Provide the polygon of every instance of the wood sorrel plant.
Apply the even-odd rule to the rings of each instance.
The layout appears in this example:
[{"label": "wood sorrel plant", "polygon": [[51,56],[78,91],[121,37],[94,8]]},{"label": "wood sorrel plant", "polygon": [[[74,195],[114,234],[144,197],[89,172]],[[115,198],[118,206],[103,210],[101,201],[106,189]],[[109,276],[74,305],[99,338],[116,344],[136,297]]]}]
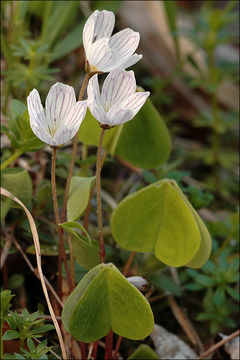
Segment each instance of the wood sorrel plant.
[{"label": "wood sorrel plant", "polygon": [[[96,10],[88,19],[83,30],[83,42],[86,58],[86,75],[81,88],[78,102],[76,102],[74,91],[70,86],[58,83],[51,88],[47,97],[44,111],[38,92],[34,89],[28,97],[28,109],[31,127],[35,135],[53,149],[51,174],[54,209],[59,239],[58,288],[60,296],[62,283],[61,264],[63,260],[71,294],[65,302],[62,314],[62,321],[65,328],[76,339],[81,342],[82,358],[86,348],[83,343],[95,342],[106,335],[105,358],[116,358],[120,341],[119,339],[113,355],[113,332],[120,336],[135,340],[143,339],[152,332],[154,320],[150,305],[141,292],[125,277],[127,270],[122,274],[113,263],[105,263],[105,250],[103,234],[101,199],[101,186],[102,150],[105,132],[111,132],[115,126],[121,130],[123,125],[133,119],[147,100],[150,92],[136,91],[136,84],[134,72],[124,70],[140,60],[141,56],[134,53],[139,43],[139,34],[130,29],[123,30],[111,37],[115,19],[112,12]],[[211,250],[211,239],[206,227],[175,182],[169,179],[164,179],[142,189],[122,200],[114,211],[111,222],[113,236],[119,246],[132,251],[127,268],[131,265],[135,252],[154,252],[155,256],[169,266],[188,266],[197,268],[203,265],[208,258]],[[87,106],[93,116],[100,124],[101,130],[97,154],[96,177],[99,247],[98,253],[96,241],[92,240],[82,225],[66,216],[66,209],[69,204],[69,190],[73,182],[72,176],[76,155],[79,128],[84,118]],[[66,184],[61,217],[58,208],[55,174],[57,150],[66,142],[74,137],[72,157]],[[81,253],[79,263],[89,270],[74,290],[74,282],[70,274],[64,247],[63,230],[73,236]],[[99,93],[98,75],[109,72]],[[88,101],[81,101],[86,87],[88,94]],[[148,103],[149,116],[155,115],[150,103]],[[73,249],[71,259],[71,269],[73,269],[73,257],[77,255]],[[76,233],[75,228],[81,228],[82,234]],[[83,201],[79,197],[78,202]],[[114,133],[119,135],[118,130]]]}]

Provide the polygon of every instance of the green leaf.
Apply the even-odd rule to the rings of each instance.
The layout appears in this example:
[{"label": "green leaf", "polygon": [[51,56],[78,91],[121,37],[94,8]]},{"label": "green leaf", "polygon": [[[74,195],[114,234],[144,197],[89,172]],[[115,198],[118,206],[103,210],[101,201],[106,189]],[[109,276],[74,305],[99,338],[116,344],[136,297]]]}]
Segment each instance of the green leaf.
[{"label": "green leaf", "polygon": [[69,198],[67,204],[67,217],[68,221],[74,221],[80,218],[81,216],[84,212],[88,204],[91,190],[95,182],[95,176],[93,177],[85,177],[73,176],[71,180],[70,188],[69,193]]},{"label": "green leaf", "polygon": [[118,335],[134,340],[139,340],[144,338],[150,334],[154,325],[153,315],[149,304],[143,295],[132,285],[125,278],[114,265],[110,264],[100,264],[89,271],[74,290],[67,300],[63,308],[62,319],[65,329],[71,333],[77,340],[89,343],[97,340],[108,334],[111,330]]},{"label": "green leaf", "polygon": [[223,288],[219,287],[220,288],[217,288],[214,294],[213,299],[214,304],[217,305],[223,304],[225,300],[225,292]]},{"label": "green leaf", "polygon": [[180,286],[171,279],[171,277],[160,273],[161,274],[152,274],[148,275],[148,274],[145,275],[146,279],[147,279],[154,284],[153,285],[160,289],[165,290],[177,296],[181,296],[182,292],[182,290]]},{"label": "green leaf", "polygon": [[91,0],[92,9],[95,10],[106,10],[114,12],[117,12],[121,4],[122,0],[110,0],[112,1],[106,0],[93,0],[92,2]]},{"label": "green leaf", "polygon": [[20,273],[12,275],[9,279],[8,284],[9,289],[14,290],[12,289],[16,289],[23,285],[24,281],[24,276],[21,274]]},{"label": "green leaf", "polygon": [[134,119],[124,124],[118,143],[116,147],[115,154],[134,165],[146,169],[150,169],[158,166],[166,162],[170,154],[171,148],[171,142],[168,130],[160,115],[149,98]]},{"label": "green leaf", "polygon": [[169,28],[172,34],[175,45],[177,58],[179,58],[180,54],[179,44],[177,34],[177,10],[176,1],[172,0],[173,1],[164,1],[163,3],[167,17]]},{"label": "green leaf", "polygon": [[27,344],[30,352],[33,353],[35,350],[35,348],[33,340],[30,338],[27,339]]},{"label": "green leaf", "polygon": [[128,196],[122,200],[113,213],[111,221],[112,233],[115,239],[120,246],[128,250],[143,252],[150,252],[154,251],[156,257],[165,264],[176,267],[186,265],[194,256],[199,249],[201,237],[197,223],[191,211],[177,191],[170,180],[166,179],[152,184]]},{"label": "green leaf", "polygon": [[227,293],[234,299],[238,301],[240,300],[240,297],[239,292],[232,288],[228,286],[226,288]]},{"label": "green leaf", "polygon": [[12,330],[8,330],[4,333],[3,338],[3,340],[11,340],[16,339],[20,337],[20,333],[18,331]]},{"label": "green leaf", "polygon": [[60,58],[66,55],[71,53],[74,50],[82,45],[82,33],[84,24],[82,22],[76,26],[65,38],[57,43],[53,50],[52,60],[56,61],[55,60]]},{"label": "green leaf", "polygon": [[[29,205],[30,202],[32,198],[32,181],[30,176],[27,171],[21,168],[7,168],[2,171],[1,178],[1,186],[3,187],[20,199],[25,205]],[[8,207],[14,207],[18,208],[18,204],[17,206],[11,199],[10,203],[8,200]],[[5,200],[6,199],[2,199],[3,203],[4,205]],[[6,212],[7,208],[6,210],[5,208],[5,214]]]},{"label": "green leaf", "polygon": [[196,211],[187,199],[177,184],[176,181],[172,181],[172,183],[174,187],[180,196],[182,197],[189,209],[192,213],[197,224],[200,232],[201,240],[200,246],[197,252],[190,262],[186,265],[193,268],[198,268],[204,265],[208,259],[209,259],[212,247],[212,242],[211,237],[207,228],[201,219]]},{"label": "green leaf", "polygon": [[[58,251],[58,246],[55,244],[42,244],[40,245],[41,253],[44,256],[58,256],[59,252]],[[30,245],[27,249],[26,252],[30,254],[36,254],[35,246],[34,245]],[[66,253],[70,253],[68,252],[70,251],[66,250],[65,249]]]},{"label": "green leaf", "polygon": [[16,138],[11,139],[13,147],[20,149],[23,151],[35,151],[42,148],[44,145],[44,143],[36,137],[32,130],[30,125],[28,112],[25,104],[18,100],[13,99],[10,104],[10,115],[9,128],[12,132]]},{"label": "green leaf", "polygon": [[200,291],[205,288],[202,286],[202,285],[194,283],[192,283],[184,285],[184,289],[192,291]]},{"label": "green leaf", "polygon": [[54,1],[50,2],[49,6],[47,10],[49,10],[49,15],[44,25],[44,29],[42,33],[42,42],[47,43],[51,46],[58,37],[62,34],[66,27],[73,19],[76,16],[78,8],[78,3],[74,1]]},{"label": "green leaf", "polygon": [[159,359],[158,355],[150,348],[151,347],[145,344],[141,344],[134,352],[134,353],[129,356],[128,359],[128,360],[132,360],[134,359],[139,360],[141,359],[146,360],[155,359]]},{"label": "green leaf", "polygon": [[44,333],[50,330],[53,330],[55,327],[51,324],[47,324],[40,326],[35,329],[31,330],[30,333],[31,335],[40,334]]},{"label": "green leaf", "polygon": [[205,275],[199,274],[197,274],[196,278],[195,276],[195,281],[199,284],[207,287],[209,286],[213,286],[214,284],[214,280],[211,278]]},{"label": "green leaf", "polygon": [[11,291],[9,290],[4,290],[2,291],[1,292],[1,298],[0,315],[1,326],[2,326],[8,314],[8,311],[11,306],[10,302],[11,302],[12,297],[16,296],[15,295],[11,295]]},{"label": "green leaf", "polygon": [[[74,256],[79,265],[83,266],[86,269],[90,269],[96,265],[100,263],[99,253],[99,249],[98,242],[94,240],[91,240],[88,234],[84,228],[78,223],[74,222],[66,222],[59,225],[65,230],[65,231],[72,235],[72,239],[73,251]],[[74,230],[73,231],[74,227],[79,229],[86,234],[86,238]]]}]

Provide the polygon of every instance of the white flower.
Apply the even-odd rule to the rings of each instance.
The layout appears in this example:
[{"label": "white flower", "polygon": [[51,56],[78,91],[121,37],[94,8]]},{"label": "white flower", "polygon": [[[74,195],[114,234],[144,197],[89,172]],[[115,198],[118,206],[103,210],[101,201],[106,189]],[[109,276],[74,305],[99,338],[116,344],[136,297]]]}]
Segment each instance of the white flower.
[{"label": "white flower", "polygon": [[142,291],[142,290],[146,290],[146,288],[147,288],[149,284],[147,280],[144,278],[140,276],[130,276],[132,277],[127,277],[127,280],[133,285],[137,288]]},{"label": "white flower", "polygon": [[101,95],[100,93],[97,74],[90,79],[87,90],[88,92],[88,107],[94,117],[103,125],[113,126],[124,123],[132,119],[142,107],[150,93],[148,92],[136,92],[136,83],[134,73],[133,71],[126,71],[123,69],[116,69],[109,73],[103,84]]},{"label": "white flower", "polygon": [[51,87],[46,99],[45,106],[45,111],[42,105],[38,91],[35,89],[32,90],[27,99],[28,110],[29,114],[31,127],[35,135],[42,141],[51,146],[59,146],[65,143],[75,136],[78,131],[82,121],[84,119],[87,107],[87,101],[80,101],[76,102],[76,98],[74,90],[72,87],[58,82]]},{"label": "white flower", "polygon": [[115,15],[111,12],[104,10],[103,11],[95,10],[88,19],[85,24],[83,31],[83,43],[89,72],[109,72],[114,69],[121,67],[122,68],[127,68],[139,61],[143,55],[133,54],[138,46],[140,38],[139,33],[127,28],[117,33],[111,37],[115,22]]}]

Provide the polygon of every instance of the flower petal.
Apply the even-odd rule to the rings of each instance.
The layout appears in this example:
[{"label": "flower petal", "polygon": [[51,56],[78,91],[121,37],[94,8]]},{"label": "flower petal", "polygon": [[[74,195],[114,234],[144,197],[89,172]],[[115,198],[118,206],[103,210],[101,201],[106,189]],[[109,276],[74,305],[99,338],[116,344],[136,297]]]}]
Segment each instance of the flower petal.
[{"label": "flower petal", "polygon": [[118,60],[121,61],[125,60],[134,53],[138,46],[140,39],[140,33],[136,32],[131,29],[127,28],[127,29],[122,30],[111,37],[109,41],[109,47],[117,51],[118,55]]},{"label": "flower petal", "polygon": [[134,117],[144,104],[146,100],[150,93],[148,92],[138,92],[136,93],[131,95],[125,100],[119,103],[117,103],[111,108],[107,114],[108,118],[108,122],[112,125],[116,125],[124,123],[130,120]]},{"label": "flower petal", "polygon": [[49,130],[45,130],[44,127],[35,127],[37,128],[32,129],[35,135],[42,141],[47,144],[51,146],[54,146],[55,144],[51,136],[48,131]]},{"label": "flower petal", "polygon": [[134,113],[130,110],[122,108],[124,107],[119,107],[119,104],[115,104],[110,110],[107,114],[107,120],[106,124],[113,126],[121,124],[126,122],[130,120],[134,117]]},{"label": "flower petal", "polygon": [[38,91],[34,88],[30,93],[27,99],[27,103],[30,120],[30,125],[33,130],[39,127],[47,128],[46,127],[46,121],[45,112],[43,107],[41,103],[40,97]]},{"label": "flower petal", "polygon": [[72,87],[58,82],[51,87],[46,99],[46,105],[45,103],[46,112],[46,116],[47,122],[51,129],[56,128],[61,125],[64,121],[64,119],[68,116],[69,112],[72,107],[76,102],[76,98],[74,89]]},{"label": "flower petal", "polygon": [[59,146],[65,143],[73,138],[77,132],[79,128],[79,126],[72,127],[70,128],[64,125],[61,125],[57,130],[54,136],[53,141],[55,146]]},{"label": "flower petal", "polygon": [[64,126],[68,127],[69,128],[73,128],[77,127],[79,129],[80,126],[85,116],[87,108],[87,100],[83,101],[78,101],[71,109],[65,121],[64,122]]},{"label": "flower petal", "polygon": [[86,57],[87,57],[89,50],[93,41],[94,32],[95,22],[93,18],[94,12],[88,19],[85,24],[84,26],[83,33],[83,44],[85,51]]},{"label": "flower petal", "polygon": [[136,83],[134,73],[133,71],[126,71],[123,69],[116,69],[109,73],[104,82],[102,89],[101,96],[101,100],[102,104],[107,112],[116,102],[120,102],[136,91]]},{"label": "flower petal", "polygon": [[111,35],[114,27],[115,21],[115,16],[113,12],[102,10],[103,11],[94,12],[95,14],[94,18],[95,22],[95,26],[94,33],[93,41],[95,41],[104,37],[110,38]]},{"label": "flower petal", "polygon": [[147,98],[150,94],[150,92],[138,92],[134,94],[129,96],[127,100],[123,101],[120,106],[124,108],[124,109],[131,110],[135,116],[144,104]]},{"label": "flower petal", "polygon": [[109,39],[105,37],[98,40],[93,44],[91,46],[88,53],[87,59],[89,63],[90,67],[94,67],[96,71],[104,71],[102,72],[111,71],[107,69],[112,69],[113,66],[114,68],[114,64],[116,61],[117,56],[115,51],[109,48],[108,44],[109,40]]},{"label": "flower petal", "polygon": [[90,78],[87,89],[88,97],[88,106],[97,105],[101,105],[101,100],[99,86],[98,79],[98,75],[96,74]]},{"label": "flower petal", "polygon": [[131,56],[126,60],[117,62],[116,65],[118,67],[124,68],[125,69],[130,67],[136,63],[141,59],[142,59],[142,55],[139,55],[135,53],[135,54]]}]

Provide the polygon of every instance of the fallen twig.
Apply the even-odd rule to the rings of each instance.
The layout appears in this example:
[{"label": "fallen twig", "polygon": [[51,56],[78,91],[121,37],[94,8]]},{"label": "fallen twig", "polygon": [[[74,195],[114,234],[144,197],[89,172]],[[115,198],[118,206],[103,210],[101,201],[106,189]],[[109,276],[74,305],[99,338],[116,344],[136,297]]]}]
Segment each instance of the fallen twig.
[{"label": "fallen twig", "polygon": [[231,340],[240,334],[240,330],[237,330],[226,338],[220,341],[216,344],[211,347],[205,352],[200,355],[197,359],[198,360],[200,360],[207,357],[210,354],[219,348],[223,345]]}]

